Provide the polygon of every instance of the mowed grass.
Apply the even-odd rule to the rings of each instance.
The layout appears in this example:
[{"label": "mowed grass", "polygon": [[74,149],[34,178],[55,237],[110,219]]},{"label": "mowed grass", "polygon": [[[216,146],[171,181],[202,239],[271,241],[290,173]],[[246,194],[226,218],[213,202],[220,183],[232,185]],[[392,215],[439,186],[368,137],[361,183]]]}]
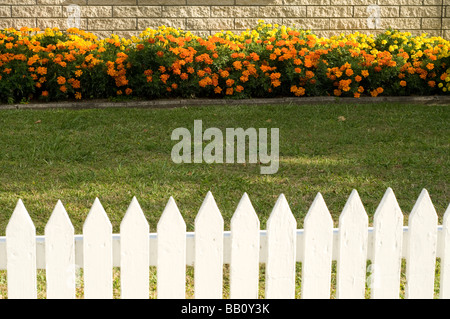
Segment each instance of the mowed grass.
[{"label": "mowed grass", "polygon": [[[448,186],[450,159],[450,106],[408,105],[387,103],[366,105],[334,105],[210,106],[170,109],[9,110],[0,111],[0,235],[4,237],[6,226],[18,199],[22,199],[36,227],[37,235],[44,235],[44,228],[57,201],[62,201],[78,234],[82,233],[83,223],[95,198],[99,197],[117,234],[120,229],[120,223],[133,196],[137,197],[153,232],[169,197],[173,196],[186,222],[188,231],[194,231],[194,219],[207,192],[212,192],[224,218],[225,230],[229,230],[230,220],[243,193],[247,192],[261,221],[261,228],[265,229],[267,220],[278,197],[282,192],[286,197],[300,229],[303,225],[303,220],[316,194],[322,192],[337,228],[339,215],[353,188],[358,191],[372,224],[374,213],[387,187],[393,188],[407,223],[408,215],[422,189],[427,188],[441,221],[449,202]],[[175,164],[171,159],[171,149],[178,142],[171,140],[172,130],[183,126],[193,132],[194,120],[203,120],[203,128],[218,127],[225,135],[226,128],[280,128],[280,168],[274,175],[260,175],[261,164]],[[38,297],[45,298],[45,270],[38,270]],[[187,279],[187,297],[193,297],[193,269],[188,266]],[[120,296],[120,270],[114,269],[114,296]],[[6,297],[6,274],[4,270],[0,274],[0,297]],[[155,297],[156,271],[152,266],[150,273],[151,297]],[[228,296],[228,267],[224,266],[224,297]],[[264,265],[261,265],[260,297],[264,297]],[[300,264],[298,270],[296,297],[300,297]],[[77,286],[77,297],[83,297],[81,276]],[[335,294],[335,269],[330,293]],[[436,292],[438,287],[439,272],[437,267],[436,280]],[[402,281],[401,294],[404,288],[404,267]]]},{"label": "mowed grass", "polygon": [[[119,232],[120,223],[133,196],[137,197],[153,232],[169,197],[173,196],[186,222],[188,231],[194,231],[194,219],[207,192],[211,191],[223,215],[226,230],[242,194],[247,192],[258,214],[263,228],[279,195],[284,193],[300,228],[311,203],[318,192],[323,195],[337,227],[339,215],[352,189],[357,189],[372,223],[374,213],[387,187],[393,188],[405,216],[405,221],[423,187],[428,190],[441,220],[449,202],[448,189],[450,158],[450,106],[395,105],[393,103],[366,105],[316,105],[306,106],[284,105],[262,106],[210,106],[172,109],[105,109],[71,110],[0,110],[0,235],[4,236],[7,223],[19,198],[23,200],[35,225],[38,234],[43,234],[45,225],[58,199],[63,202],[77,233],[82,233],[82,225],[95,198],[99,198],[112,222],[114,232]],[[170,140],[174,128],[185,127],[192,132],[195,119],[203,120],[203,129],[216,126],[225,134],[226,128],[280,128],[280,167],[276,174],[263,176],[260,172],[261,164],[175,164],[171,159],[171,149],[178,142]]]}]

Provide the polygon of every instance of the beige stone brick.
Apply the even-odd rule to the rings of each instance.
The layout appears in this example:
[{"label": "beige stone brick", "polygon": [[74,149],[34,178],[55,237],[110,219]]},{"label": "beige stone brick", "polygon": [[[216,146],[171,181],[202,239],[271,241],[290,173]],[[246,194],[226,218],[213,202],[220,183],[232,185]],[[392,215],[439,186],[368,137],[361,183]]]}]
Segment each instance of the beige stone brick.
[{"label": "beige stone brick", "polygon": [[367,19],[361,18],[331,18],[330,21],[330,29],[344,30],[361,29],[366,29],[367,27]]},{"label": "beige stone brick", "polygon": [[330,0],[285,0],[284,3],[286,5],[296,5],[294,6],[303,5],[318,5],[325,6],[330,5]]},{"label": "beige stone brick", "polygon": [[175,18],[184,17],[210,17],[210,7],[208,6],[163,6],[162,9],[162,17],[171,17]]},{"label": "beige stone brick", "polygon": [[283,0],[236,0],[236,5],[281,5],[283,4]]},{"label": "beige stone brick", "polygon": [[62,6],[12,6],[12,17],[48,17],[62,17]]},{"label": "beige stone brick", "polygon": [[36,19],[32,18],[23,18],[25,19],[19,18],[16,18],[12,19],[0,19],[0,29],[10,28],[19,29],[22,27],[36,27]]},{"label": "beige stone brick", "polygon": [[144,18],[139,18],[138,21],[138,28],[139,30],[143,30],[149,28],[155,29],[161,26],[171,27],[175,28],[186,29],[186,19],[182,18],[148,18],[150,19]]},{"label": "beige stone brick", "polygon": [[234,29],[234,19],[225,18],[219,19],[212,18],[202,19],[196,19],[188,18],[186,24],[187,29],[190,30],[207,30],[214,29],[218,30],[227,29]]},{"label": "beige stone brick", "polygon": [[[235,28],[238,29],[244,30],[253,28],[257,26],[259,18],[236,18],[235,21]],[[265,17],[264,22],[268,24],[277,24],[281,25],[283,23],[283,19],[281,18],[266,18]]]},{"label": "beige stone brick", "polygon": [[130,30],[136,29],[137,26],[136,19],[132,18],[98,18],[94,19],[88,19],[88,30]]},{"label": "beige stone brick", "polygon": [[300,18],[298,19],[283,19],[283,25],[297,29],[310,30],[315,30],[330,29],[330,19],[328,18]]},{"label": "beige stone brick", "polygon": [[439,18],[422,18],[422,29],[440,29],[441,27],[441,19]]},{"label": "beige stone brick", "polygon": [[161,6],[114,6],[113,9],[113,16],[116,17],[161,17],[162,11],[162,10]]},{"label": "beige stone brick", "polygon": [[7,6],[0,6],[0,17],[11,17],[11,7]]},{"label": "beige stone brick", "polygon": [[[37,27],[43,30],[43,29],[50,28],[58,28],[61,30],[65,30],[69,27],[67,23],[69,21],[65,18],[46,18],[44,19],[37,19]],[[87,19],[81,19],[80,22],[81,23],[79,29],[86,30],[87,26]]]},{"label": "beige stone brick", "polygon": [[0,5],[34,5],[36,4],[36,0],[0,0]]},{"label": "beige stone brick", "polygon": [[[80,11],[81,17],[112,17],[112,6],[80,6]],[[62,9],[62,13],[63,17],[68,17],[69,15],[68,6],[63,6]]]},{"label": "beige stone brick", "polygon": [[259,8],[259,15],[262,17],[272,17],[270,18],[277,17],[306,17],[306,6],[262,6],[260,7]]},{"label": "beige stone brick", "polygon": [[[398,6],[380,6],[380,13],[381,17],[399,17],[400,13],[400,7]],[[356,17],[368,17],[372,15],[373,14],[366,9],[369,7],[363,6],[355,6],[354,8],[354,12],[353,16]]]},{"label": "beige stone brick", "polygon": [[365,6],[372,5],[376,4],[376,1],[370,0],[331,0],[330,3],[331,5],[336,6],[354,5]]},{"label": "beige stone brick", "polygon": [[315,6],[308,6],[307,9],[307,16],[310,17],[351,17],[353,14],[353,7],[349,6],[335,6],[331,7]]},{"label": "beige stone brick", "polygon": [[[187,5],[217,5],[217,0],[187,0]],[[234,0],[221,0],[220,3],[221,5],[225,6],[230,5],[234,5]]]},{"label": "beige stone brick", "polygon": [[437,6],[401,6],[400,11],[400,16],[403,17],[440,17],[441,13],[441,7]]},{"label": "beige stone brick", "polygon": [[137,5],[137,0],[88,0],[88,5]]},{"label": "beige stone brick", "polygon": [[382,28],[387,29],[388,27],[392,27],[394,29],[405,30],[409,30],[420,29],[421,20],[416,18],[384,18],[382,19],[381,20],[381,24]]},{"label": "beige stone brick", "polygon": [[211,9],[211,17],[231,17],[235,18],[246,17],[257,17],[259,14],[259,7],[255,6],[212,6]]},{"label": "beige stone brick", "polygon": [[422,5],[423,1],[424,0],[378,0],[378,5],[382,6],[383,5]]},{"label": "beige stone brick", "polygon": [[186,0],[138,0],[138,5],[186,5]]},{"label": "beige stone brick", "polygon": [[72,4],[77,5],[87,5],[87,0],[37,0],[37,4],[40,5],[68,5]]}]

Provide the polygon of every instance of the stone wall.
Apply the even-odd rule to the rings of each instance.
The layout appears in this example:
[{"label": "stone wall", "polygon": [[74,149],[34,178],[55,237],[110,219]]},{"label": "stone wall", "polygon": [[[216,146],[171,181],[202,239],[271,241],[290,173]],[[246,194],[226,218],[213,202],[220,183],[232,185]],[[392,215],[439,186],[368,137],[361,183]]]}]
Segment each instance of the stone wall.
[{"label": "stone wall", "polygon": [[[108,36],[113,33],[123,36],[137,35],[142,30],[148,27],[154,28],[163,25],[189,30],[202,35],[209,34],[222,30],[242,31],[255,25],[260,18],[269,23],[284,25],[313,30],[318,35],[329,36],[334,34],[358,31],[369,33],[376,33],[390,26],[397,29],[411,32],[415,34],[426,32],[430,34],[450,38],[450,0],[0,0],[0,29],[10,27],[19,28],[23,26],[44,28],[51,27],[66,29],[69,15],[69,5],[74,4],[80,6],[80,28],[94,33],[100,36]],[[371,26],[367,19],[378,10],[380,16],[379,23]]]}]

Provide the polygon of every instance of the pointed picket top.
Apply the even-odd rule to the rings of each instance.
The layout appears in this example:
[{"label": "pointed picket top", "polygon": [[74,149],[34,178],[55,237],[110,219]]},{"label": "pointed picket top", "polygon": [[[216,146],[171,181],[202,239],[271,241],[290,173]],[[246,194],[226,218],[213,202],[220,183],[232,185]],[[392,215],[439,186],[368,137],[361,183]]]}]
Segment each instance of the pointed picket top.
[{"label": "pointed picket top", "polygon": [[21,199],[19,199],[15,209],[10,219],[6,228],[7,277],[8,285],[8,299],[24,298],[33,299],[37,298],[36,267],[36,234],[35,227]]},{"label": "pointed picket top", "polygon": [[94,228],[95,227],[94,223],[100,223],[102,224],[111,226],[111,230],[112,229],[112,225],[107,215],[107,214],[98,198],[95,198],[94,202],[89,212],[83,225],[83,229],[90,226],[92,223]]},{"label": "pointed picket top", "polygon": [[297,224],[285,197],[282,193],[278,199],[267,222],[267,253],[266,278],[265,297],[271,299],[276,298],[291,299],[295,298],[295,276],[296,254],[296,230]]},{"label": "pointed picket top", "polygon": [[427,191],[423,189],[410,214],[408,222],[408,245],[406,259],[406,283],[405,294],[407,298],[434,298],[434,283],[436,259],[437,239],[437,229],[438,217]]},{"label": "pointed picket top", "polygon": [[258,224],[259,226],[259,219],[247,193],[245,192],[242,197],[237,207],[235,212],[231,218],[230,227],[232,227],[233,223],[236,227],[240,221],[245,222],[254,222]]},{"label": "pointed picket top", "polygon": [[214,220],[220,223],[221,220],[223,224],[223,218],[212,194],[209,190],[203,202],[195,219],[195,224],[203,222],[205,220]]},{"label": "pointed picket top", "polygon": [[148,280],[149,272],[149,226],[145,216],[136,198],[134,196],[120,225],[120,232],[121,240],[120,245],[121,257],[121,299],[149,299],[149,284]]},{"label": "pointed picket top", "polygon": [[302,289],[301,296],[306,299],[313,298],[324,298],[328,299],[330,296],[331,273],[333,238],[333,221],[321,193],[318,193],[313,202],[304,220],[304,253],[302,269]]},{"label": "pointed picket top", "polygon": [[185,222],[173,197],[171,195],[158,222],[158,226],[156,227],[171,227],[175,224],[185,228],[186,226]]},{"label": "pointed picket top", "polygon": [[267,228],[269,229],[271,223],[276,223],[283,219],[286,219],[291,224],[296,223],[295,217],[293,215],[289,205],[286,198],[284,194],[281,194],[278,198],[271,213],[267,222]]},{"label": "pointed picket top", "polygon": [[393,188],[388,187],[374,214],[374,221],[383,218],[382,215],[391,215],[399,219],[401,218],[403,224],[403,214],[401,209],[398,203],[395,195],[392,189]]},{"label": "pointed picket top", "polygon": [[33,222],[26,209],[22,200],[20,199],[19,199],[6,227],[6,233],[11,232],[12,228],[16,229],[16,227],[24,228],[26,227],[30,229],[35,231],[35,227]]},{"label": "pointed picket top", "polygon": [[120,226],[122,230],[122,227],[126,228],[127,227],[131,228],[134,227],[139,227],[139,225],[144,228],[148,229],[148,222],[136,197],[133,197],[131,202],[122,220]]},{"label": "pointed picket top", "polygon": [[56,205],[45,227],[45,231],[46,235],[48,231],[58,231],[65,232],[63,231],[73,232],[74,228],[69,217],[65,208],[61,201],[62,200],[58,200]]},{"label": "pointed picket top", "polygon": [[368,230],[368,217],[357,191],[353,190],[347,201],[339,218],[339,222],[337,268],[337,298],[349,298],[353,299],[357,298],[361,299],[365,297],[366,270]]},{"label": "pointed picket top", "polygon": [[47,299],[74,299],[76,295],[76,291],[75,280],[76,276],[75,271],[75,255],[74,228],[66,211],[61,201],[59,199],[48,222],[45,227],[45,251],[47,283]]},{"label": "pointed picket top", "polygon": [[440,267],[441,267],[440,276],[440,299],[450,299],[450,204],[443,216],[442,229],[442,235],[441,239],[442,253]]},{"label": "pointed picket top", "polygon": [[157,295],[158,299],[185,299],[186,265],[186,225],[173,197],[170,197],[168,202],[157,225],[158,244],[157,273]]},{"label": "pointed picket top", "polygon": [[85,287],[84,294],[85,299],[112,299],[112,268],[113,264],[112,259],[112,225],[105,211],[98,198],[96,198],[92,206],[83,226],[83,237],[84,283]]},{"label": "pointed picket top", "polygon": [[244,193],[231,220],[230,228],[231,230],[231,251],[230,274],[230,298],[234,299],[241,298],[249,299],[258,298],[259,270],[260,223],[259,219],[247,194],[248,193]]},{"label": "pointed picket top", "polygon": [[195,219],[195,254],[194,261],[195,265],[194,270],[194,282],[195,298],[200,299],[208,298],[215,299],[222,299],[223,261],[223,230],[224,224],[223,219],[211,192],[208,192]]},{"label": "pointed picket top", "polygon": [[391,299],[398,299],[400,288],[400,277],[402,256],[403,238],[403,214],[393,191],[389,186],[386,191],[378,206],[374,215],[373,228],[373,240],[372,273],[370,277],[371,298],[374,299],[386,298]]}]

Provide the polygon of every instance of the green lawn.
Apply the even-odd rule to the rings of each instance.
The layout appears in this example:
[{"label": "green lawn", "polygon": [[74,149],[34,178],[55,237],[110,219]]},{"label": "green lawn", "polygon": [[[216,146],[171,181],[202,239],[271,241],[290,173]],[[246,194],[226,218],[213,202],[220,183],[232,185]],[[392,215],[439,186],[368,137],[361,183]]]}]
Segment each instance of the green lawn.
[{"label": "green lawn", "polygon": [[[426,106],[385,103],[366,105],[329,105],[215,106],[169,109],[101,109],[75,110],[0,110],[0,235],[4,236],[7,223],[19,197],[23,200],[36,226],[38,234],[43,234],[45,225],[58,199],[62,200],[75,227],[76,233],[81,233],[83,223],[95,198],[99,198],[110,218],[115,232],[119,231],[120,222],[133,196],[137,197],[150,224],[151,232],[156,231],[156,224],[170,196],[174,197],[190,231],[194,231],[194,218],[207,192],[211,190],[223,215],[227,231],[232,215],[243,193],[247,191],[260,218],[263,230],[278,195],[284,193],[301,229],[304,217],[317,192],[322,193],[337,226],[339,215],[352,189],[357,189],[372,222],[374,212],[387,188],[392,186],[405,216],[405,222],[421,190],[427,188],[439,215],[439,223],[449,203],[448,187],[450,160],[450,106]],[[171,132],[179,126],[192,130],[195,118],[203,120],[203,130],[209,127],[226,128],[280,128],[280,169],[275,175],[261,175],[259,164],[174,164],[171,159],[171,151],[176,142],[171,140]]]}]

